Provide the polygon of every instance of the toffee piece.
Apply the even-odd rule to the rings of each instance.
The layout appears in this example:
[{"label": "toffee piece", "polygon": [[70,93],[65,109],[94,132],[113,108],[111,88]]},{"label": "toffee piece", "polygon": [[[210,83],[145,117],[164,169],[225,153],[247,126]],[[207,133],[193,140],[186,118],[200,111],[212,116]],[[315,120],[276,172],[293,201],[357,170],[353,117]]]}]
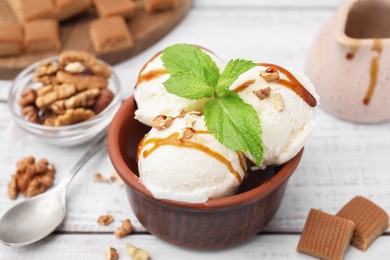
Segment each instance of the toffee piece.
[{"label": "toffee piece", "polygon": [[57,21],[52,19],[43,19],[39,20],[35,20],[30,22],[25,23],[25,37],[24,41],[25,47],[26,52],[39,52],[52,51],[60,49],[61,45],[59,35],[59,30]]},{"label": "toffee piece", "polygon": [[304,227],[297,249],[297,251],[323,259],[334,260],[338,260],[343,259],[346,250],[349,245],[355,226],[355,224],[350,220],[331,215],[315,209],[311,209]]},{"label": "toffee piece", "polygon": [[9,23],[11,24],[0,24],[0,56],[4,56],[20,54],[23,50],[23,27],[19,24],[13,23]]},{"label": "toffee piece", "polygon": [[119,15],[125,17],[132,17],[136,10],[136,6],[135,3],[129,0],[93,0],[95,6],[100,17],[107,17]]},{"label": "toffee piece", "polygon": [[134,43],[128,27],[123,17],[117,16],[106,18],[102,18],[91,22],[90,27],[90,33],[91,37],[95,50],[99,54],[104,54],[126,49],[132,47]]},{"label": "toffee piece", "polygon": [[150,13],[155,12],[163,11],[175,8],[177,6],[178,2],[177,0],[143,0],[145,8],[146,11]]},{"label": "toffee piece", "polygon": [[55,18],[56,14],[56,9],[54,4],[52,0],[8,0],[8,2],[19,21],[24,22],[33,20],[37,19],[50,18]]},{"label": "toffee piece", "polygon": [[89,0],[55,0],[55,4],[57,9],[57,19],[61,21],[67,19],[85,11],[89,9],[92,5],[91,1]]},{"label": "toffee piece", "polygon": [[351,245],[363,251],[366,251],[373,241],[379,237],[389,226],[389,217],[387,213],[382,209],[378,206],[369,200],[361,196],[357,196],[347,203],[336,215],[343,218],[348,219],[354,222],[356,226],[353,235],[351,242]]}]

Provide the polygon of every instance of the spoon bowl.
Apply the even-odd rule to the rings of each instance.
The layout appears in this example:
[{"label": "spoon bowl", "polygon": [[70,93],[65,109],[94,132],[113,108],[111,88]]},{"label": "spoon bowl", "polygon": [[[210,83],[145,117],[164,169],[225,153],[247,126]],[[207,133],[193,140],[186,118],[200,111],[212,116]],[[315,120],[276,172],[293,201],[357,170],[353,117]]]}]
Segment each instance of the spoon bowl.
[{"label": "spoon bowl", "polygon": [[54,231],[59,224],[63,221],[66,213],[65,190],[57,189],[22,202],[9,210],[2,218],[0,224],[0,240],[5,244],[11,246],[20,246],[30,244],[39,240],[45,237]]}]

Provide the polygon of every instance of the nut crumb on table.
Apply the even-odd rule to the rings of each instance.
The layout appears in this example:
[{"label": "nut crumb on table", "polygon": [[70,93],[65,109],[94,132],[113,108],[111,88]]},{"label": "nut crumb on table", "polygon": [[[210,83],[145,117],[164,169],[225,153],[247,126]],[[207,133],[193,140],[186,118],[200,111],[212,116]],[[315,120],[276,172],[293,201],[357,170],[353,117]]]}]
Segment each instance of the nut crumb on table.
[{"label": "nut crumb on table", "polygon": [[123,221],[121,226],[114,232],[114,235],[118,238],[122,238],[129,234],[133,231],[133,227],[130,220],[128,219],[127,219]]},{"label": "nut crumb on table", "polygon": [[133,260],[146,260],[150,259],[150,253],[140,248],[136,247],[129,243],[126,243],[125,245],[126,249]]},{"label": "nut crumb on table", "polygon": [[113,218],[112,215],[108,214],[109,215],[103,215],[98,218],[97,223],[100,225],[106,226],[113,222]]},{"label": "nut crumb on table", "polygon": [[108,247],[106,250],[105,257],[106,260],[115,260],[119,259],[119,256],[116,249],[112,247]]}]

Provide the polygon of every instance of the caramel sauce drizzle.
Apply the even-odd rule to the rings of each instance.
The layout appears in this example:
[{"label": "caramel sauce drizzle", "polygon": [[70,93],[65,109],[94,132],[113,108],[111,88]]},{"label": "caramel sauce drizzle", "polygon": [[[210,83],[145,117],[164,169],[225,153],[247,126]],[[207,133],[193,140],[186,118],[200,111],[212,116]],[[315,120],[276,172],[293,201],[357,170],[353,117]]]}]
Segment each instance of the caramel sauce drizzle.
[{"label": "caramel sauce drizzle", "polygon": [[240,85],[233,90],[236,93],[238,93],[245,90],[246,89],[256,81],[254,80],[249,80],[245,82]]},{"label": "caramel sauce drizzle", "polygon": [[370,72],[370,81],[369,86],[364,99],[363,100],[363,104],[368,106],[374,93],[376,87],[379,69],[379,62],[380,58],[383,48],[383,44],[381,40],[382,39],[374,39],[373,44],[371,50],[377,52],[377,55],[374,56],[371,61]]},{"label": "caramel sauce drizzle", "polygon": [[350,49],[349,52],[346,53],[346,59],[351,60],[355,57],[355,55],[359,48],[361,41],[357,39],[348,38],[348,44]]},{"label": "caramel sauce drizzle", "polygon": [[145,81],[149,81],[160,76],[167,74],[169,72],[165,69],[155,69],[157,70],[152,70],[144,74],[140,75],[139,76],[137,83],[137,85]]},{"label": "caramel sauce drizzle", "polygon": [[[201,144],[197,143],[187,140],[183,140],[179,138],[180,134],[177,132],[172,134],[165,138],[152,138],[145,140],[145,138],[141,141],[138,147],[138,151],[137,156],[138,158],[140,152],[143,147],[149,144],[153,144],[153,147],[148,150],[145,150],[142,155],[145,159],[147,157],[157,149],[162,146],[168,145],[180,147],[184,147],[198,150],[203,152],[213,157],[225,165],[229,170],[236,178],[241,184],[242,178],[240,174],[235,170],[230,161],[220,154]],[[208,131],[198,130],[199,131],[194,133],[205,133],[203,134],[209,133]]]},{"label": "caramel sauce drizzle", "polygon": [[239,159],[240,167],[244,170],[242,171],[246,172],[246,167],[244,163],[245,157],[244,159],[244,155],[240,152],[237,152],[237,154]]},{"label": "caramel sauce drizzle", "polygon": [[257,65],[261,66],[270,67],[274,67],[288,78],[288,80],[284,79],[280,79],[279,82],[282,85],[292,90],[304,100],[308,105],[312,107],[316,107],[317,103],[317,101],[311,93],[293,76],[293,74],[286,69],[280,66],[268,63],[260,63]]}]

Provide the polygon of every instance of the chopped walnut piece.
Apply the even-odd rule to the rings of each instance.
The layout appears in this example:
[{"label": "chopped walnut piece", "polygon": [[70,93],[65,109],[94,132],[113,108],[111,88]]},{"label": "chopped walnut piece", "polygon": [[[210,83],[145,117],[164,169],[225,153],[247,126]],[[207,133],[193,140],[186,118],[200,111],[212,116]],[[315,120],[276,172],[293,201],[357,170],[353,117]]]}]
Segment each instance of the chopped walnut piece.
[{"label": "chopped walnut piece", "polygon": [[268,67],[266,70],[261,72],[260,75],[262,77],[268,82],[277,82],[279,79],[279,73],[277,69],[273,67]]},{"label": "chopped walnut piece", "polygon": [[119,256],[116,249],[112,247],[108,247],[106,250],[105,255],[105,259],[108,260],[118,260],[119,258]]},{"label": "chopped walnut piece", "polygon": [[126,243],[125,246],[130,256],[134,260],[146,260],[150,259],[150,254],[146,251],[140,248],[138,248],[134,246],[129,243]]},{"label": "chopped walnut piece", "polygon": [[31,197],[39,194],[44,192],[53,185],[54,178],[55,172],[54,166],[48,163],[47,159],[42,159],[36,162],[33,156],[28,156],[19,161],[16,166],[17,170],[16,174],[12,175],[11,180],[8,186],[8,195],[11,199],[15,199],[20,192],[27,197]]},{"label": "chopped walnut piece", "polygon": [[59,115],[53,119],[54,118],[49,118],[45,119],[43,124],[49,126],[64,126],[73,124],[81,122],[88,120],[92,118],[96,115],[92,110],[83,108],[78,108],[74,109],[68,109],[61,115]]},{"label": "chopped walnut piece", "polygon": [[45,62],[41,64],[37,67],[36,68],[34,72],[34,76],[33,81],[36,82],[40,82],[46,85],[53,84],[57,83],[56,76],[56,74],[60,68],[60,65],[56,62],[52,61],[54,62],[48,61],[50,62]]},{"label": "chopped walnut piece", "polygon": [[266,87],[268,88],[265,88],[254,91],[252,92],[261,100],[265,99],[269,97],[271,92],[271,88],[270,87]]},{"label": "chopped walnut piece", "polygon": [[35,103],[38,108],[42,108],[49,105],[58,100],[64,99],[74,95],[77,92],[75,87],[73,85],[69,84],[61,84],[63,85],[58,85],[53,87],[52,90],[41,96],[40,96],[36,99]]},{"label": "chopped walnut piece", "polygon": [[22,109],[22,115],[25,116],[28,121],[36,123],[40,123],[39,111],[37,107],[33,106],[27,106]]},{"label": "chopped walnut piece", "polygon": [[168,117],[164,115],[160,115],[156,117],[155,117],[152,122],[152,127],[153,127],[159,130],[162,130],[167,128],[170,127],[174,119],[174,118],[168,116]]},{"label": "chopped walnut piece", "polygon": [[108,83],[108,79],[102,76],[97,75],[77,74],[70,73],[62,70],[57,73],[57,77],[58,81],[64,84],[70,84],[75,86],[78,92],[79,91],[83,91],[87,89],[95,88],[99,88],[102,89],[107,87]]},{"label": "chopped walnut piece", "polygon": [[179,139],[182,140],[190,139],[194,134],[194,129],[190,128],[191,127],[187,127],[185,128],[181,131]]},{"label": "chopped walnut piece", "polygon": [[106,180],[101,173],[96,173],[94,176],[93,180],[95,181],[93,182],[106,182]]},{"label": "chopped walnut piece", "polygon": [[273,106],[276,110],[280,112],[284,110],[285,105],[284,104],[284,100],[280,93],[277,93],[273,98]]},{"label": "chopped walnut piece", "polygon": [[130,220],[128,219],[127,219],[123,221],[121,226],[114,232],[114,235],[118,238],[122,238],[126,236],[127,235],[132,232],[133,228],[133,227]]},{"label": "chopped walnut piece", "polygon": [[182,110],[179,115],[176,116],[176,118],[184,118],[186,114],[186,111],[184,110]]},{"label": "chopped walnut piece", "polygon": [[27,88],[23,90],[21,94],[21,98],[18,100],[18,104],[22,107],[27,107],[25,106],[33,105],[34,104],[37,97],[37,94],[35,90],[31,88]]},{"label": "chopped walnut piece", "polygon": [[113,219],[112,215],[108,214],[109,215],[103,215],[98,218],[97,222],[100,226],[101,225],[105,226],[110,224],[111,222],[112,224]]}]

